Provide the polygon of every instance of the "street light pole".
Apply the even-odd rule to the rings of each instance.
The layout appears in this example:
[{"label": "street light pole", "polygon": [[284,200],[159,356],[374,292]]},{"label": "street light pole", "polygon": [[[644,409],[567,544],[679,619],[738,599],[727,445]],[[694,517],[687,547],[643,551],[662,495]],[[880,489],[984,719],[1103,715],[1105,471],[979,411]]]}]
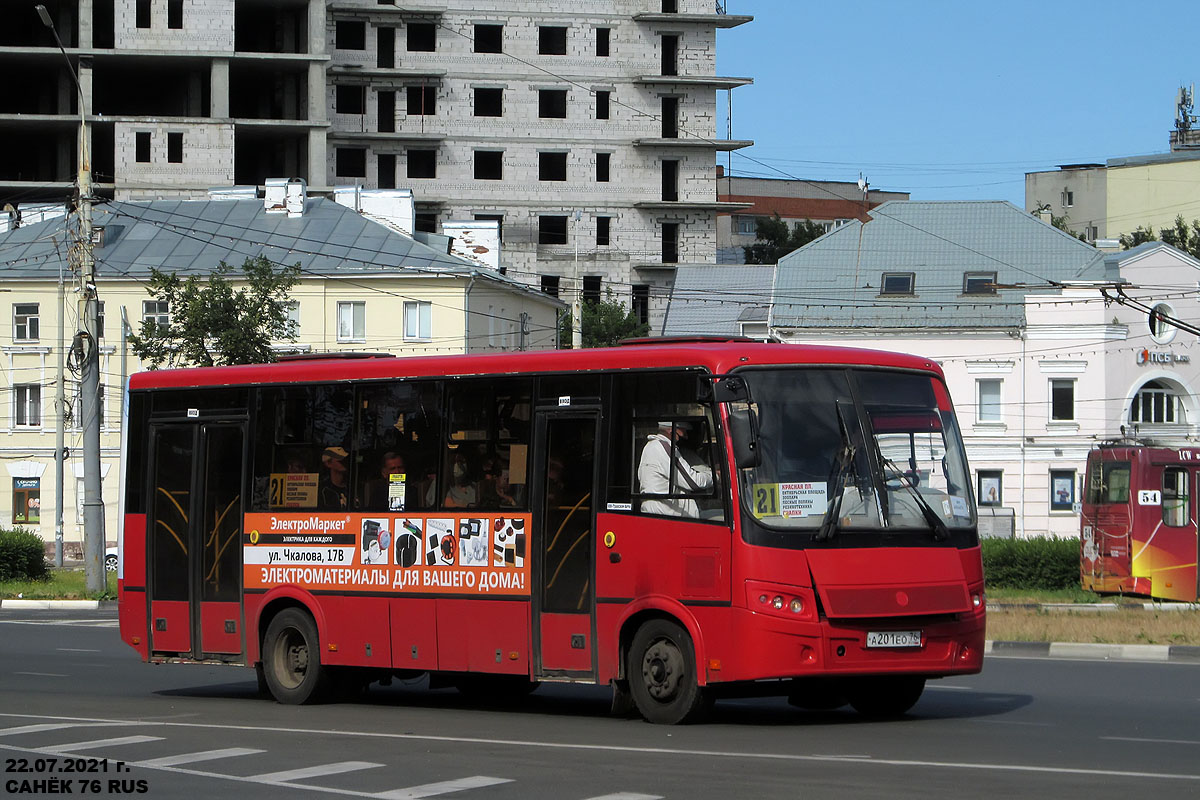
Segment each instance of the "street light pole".
[{"label": "street light pole", "polygon": [[84,565],[87,589],[93,593],[100,593],[107,587],[101,559],[105,545],[104,512],[101,490],[99,372],[98,321],[98,299],[96,287],[92,222],[92,188],[86,117],[86,99],[76,71],[67,54],[51,18],[44,5],[38,4],[35,8],[44,26],[50,30],[65,60],[78,92],[80,118],[77,209],[79,214],[79,271],[80,281],[79,314],[84,326],[76,338],[80,348],[81,382],[81,412],[83,429],[84,512]]}]

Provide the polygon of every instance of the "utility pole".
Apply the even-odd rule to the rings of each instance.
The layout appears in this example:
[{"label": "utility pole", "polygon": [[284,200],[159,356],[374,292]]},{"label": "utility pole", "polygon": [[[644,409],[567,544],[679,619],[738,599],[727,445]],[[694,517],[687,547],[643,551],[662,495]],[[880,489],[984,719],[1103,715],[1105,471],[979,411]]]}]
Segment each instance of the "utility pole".
[{"label": "utility pole", "polygon": [[57,310],[58,320],[56,403],[56,438],[55,461],[56,495],[55,528],[55,566],[62,568],[64,559],[63,546],[64,529],[63,525],[65,498],[64,486],[65,436],[65,378],[64,371],[65,349],[65,286],[60,261]]},{"label": "utility pole", "polygon": [[77,209],[79,217],[79,315],[83,329],[76,335],[81,371],[81,412],[83,429],[84,513],[84,565],[87,590],[95,594],[106,589],[106,577],[102,567],[102,557],[105,545],[104,512],[101,490],[98,316],[98,300],[96,287],[92,222],[92,188],[86,117],[87,103],[76,71],[68,56],[46,7],[39,4],[35,8],[44,26],[50,30],[65,60],[78,92],[80,118]]}]

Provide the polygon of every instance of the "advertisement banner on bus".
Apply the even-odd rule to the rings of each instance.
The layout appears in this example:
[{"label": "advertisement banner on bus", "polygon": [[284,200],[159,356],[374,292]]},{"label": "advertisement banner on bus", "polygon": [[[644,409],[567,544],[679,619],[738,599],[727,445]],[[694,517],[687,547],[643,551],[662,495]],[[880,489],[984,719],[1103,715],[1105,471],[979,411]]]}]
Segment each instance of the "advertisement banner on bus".
[{"label": "advertisement banner on bus", "polygon": [[398,515],[378,513],[255,513],[246,515],[243,542],[244,585],[247,590],[263,590],[282,585],[294,585],[313,590],[522,596],[530,595],[528,546],[529,514],[486,518],[468,513],[464,515]]}]

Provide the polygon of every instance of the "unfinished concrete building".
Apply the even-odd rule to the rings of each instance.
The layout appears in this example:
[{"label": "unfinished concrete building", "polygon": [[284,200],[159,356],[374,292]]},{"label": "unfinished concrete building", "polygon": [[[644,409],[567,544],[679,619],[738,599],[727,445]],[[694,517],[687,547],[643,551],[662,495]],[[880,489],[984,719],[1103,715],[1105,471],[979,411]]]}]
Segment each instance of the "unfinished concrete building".
[{"label": "unfinished concrete building", "polygon": [[79,87],[31,2],[0,3],[0,61],[17,79],[0,84],[0,204],[64,200],[75,177],[81,101],[88,122],[96,194],[126,200],[202,195],[213,186],[262,185],[268,177],[302,177],[314,194],[338,185],[412,189],[417,201],[415,227],[437,233],[447,221],[496,220],[501,224],[504,262],[511,276],[565,296],[577,286],[591,299],[611,289],[654,324],[656,297],[670,285],[676,264],[715,262],[715,214],[741,205],[717,202],[715,153],[751,144],[717,137],[717,94],[751,81],[715,76],[716,31],[751,21],[710,0],[581,0],[566,7],[529,0],[407,0],[44,0],[79,78]]}]

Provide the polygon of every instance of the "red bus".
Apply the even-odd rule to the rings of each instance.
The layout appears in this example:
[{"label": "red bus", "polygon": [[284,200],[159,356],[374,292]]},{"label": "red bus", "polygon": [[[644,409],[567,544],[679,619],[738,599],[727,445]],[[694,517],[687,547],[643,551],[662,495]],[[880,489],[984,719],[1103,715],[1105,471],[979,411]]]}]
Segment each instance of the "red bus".
[{"label": "red bus", "polygon": [[869,715],[900,715],[916,703],[928,678],[979,672],[984,648],[984,587],[971,482],[955,414],[939,367],[918,357],[861,350],[731,341],[653,341],[605,349],[440,357],[300,360],[264,365],[149,372],[133,375],[129,386],[119,607],[121,635],[146,661],[255,665],[262,682],[280,703],[301,703],[396,676],[429,675],[430,684],[493,698],[528,691],[543,681],[574,681],[613,686],[615,706],[664,724],[697,719],[716,695],[778,695],[806,708],[851,705]]},{"label": "red bus", "polygon": [[1089,452],[1081,520],[1080,562],[1082,587],[1103,594],[1128,594],[1194,603],[1198,598],[1197,562],[1200,551],[1197,523],[1196,493],[1200,483],[1200,448],[1171,448],[1132,443],[1104,445]]}]

